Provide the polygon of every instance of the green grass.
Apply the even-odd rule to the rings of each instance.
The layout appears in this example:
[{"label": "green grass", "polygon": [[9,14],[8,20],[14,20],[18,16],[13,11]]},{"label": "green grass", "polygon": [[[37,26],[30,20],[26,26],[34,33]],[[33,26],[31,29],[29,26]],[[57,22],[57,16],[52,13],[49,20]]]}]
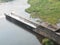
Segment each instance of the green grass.
[{"label": "green grass", "polygon": [[28,3],[32,6],[25,10],[29,13],[30,13],[32,17],[38,17],[44,21],[45,21],[52,24],[56,24],[56,23],[60,22],[59,20],[60,18],[60,0],[28,0]]}]

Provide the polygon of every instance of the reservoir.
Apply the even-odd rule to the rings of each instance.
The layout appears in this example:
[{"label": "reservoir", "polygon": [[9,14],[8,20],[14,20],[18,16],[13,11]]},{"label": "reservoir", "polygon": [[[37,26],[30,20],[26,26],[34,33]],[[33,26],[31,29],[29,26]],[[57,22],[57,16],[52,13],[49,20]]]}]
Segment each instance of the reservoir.
[{"label": "reservoir", "polygon": [[29,15],[26,11],[25,13],[25,9],[29,7],[30,5],[26,2],[29,0],[15,0],[11,1],[10,2],[8,1],[4,2],[3,0],[3,4],[1,0],[0,7],[0,45],[41,45],[39,41],[36,36],[31,33],[27,31],[25,31],[27,30],[14,24],[6,20],[5,15],[4,17],[4,13],[6,13],[10,14],[12,12],[20,16],[30,20],[30,13]]}]

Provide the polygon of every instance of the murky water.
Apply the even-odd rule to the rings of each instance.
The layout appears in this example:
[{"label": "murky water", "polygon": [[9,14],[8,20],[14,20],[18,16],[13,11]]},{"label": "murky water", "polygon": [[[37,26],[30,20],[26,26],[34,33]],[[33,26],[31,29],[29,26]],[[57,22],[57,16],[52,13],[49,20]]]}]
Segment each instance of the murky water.
[{"label": "murky water", "polygon": [[36,37],[37,36],[35,36],[32,34],[28,32],[24,29],[17,26],[10,22],[5,19],[4,14],[5,13],[11,14],[10,13],[12,12],[25,18],[29,19],[29,17],[30,17],[28,13],[25,12],[25,9],[30,6],[27,4],[27,0],[14,0],[14,1],[6,3],[0,3],[0,45],[42,45],[40,43]]},{"label": "murky water", "polygon": [[0,3],[9,2],[14,0],[0,0]]}]

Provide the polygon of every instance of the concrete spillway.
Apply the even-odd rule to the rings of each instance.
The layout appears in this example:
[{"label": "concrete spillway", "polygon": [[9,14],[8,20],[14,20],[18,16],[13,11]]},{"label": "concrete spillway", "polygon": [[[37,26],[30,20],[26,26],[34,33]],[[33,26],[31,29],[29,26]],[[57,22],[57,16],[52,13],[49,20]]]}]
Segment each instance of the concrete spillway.
[{"label": "concrete spillway", "polygon": [[49,38],[53,40],[59,44],[60,44],[60,35],[58,35],[53,31],[52,30],[42,26],[30,21],[26,19],[16,15],[12,13],[12,15],[5,14],[7,20],[8,20],[18,25],[31,30],[37,33]]},{"label": "concrete spillway", "polygon": [[36,26],[40,26],[39,25],[32,22],[19,16],[13,14],[11,15],[4,14],[6,15],[6,19],[16,24],[25,28],[32,29],[32,30],[38,27]]}]

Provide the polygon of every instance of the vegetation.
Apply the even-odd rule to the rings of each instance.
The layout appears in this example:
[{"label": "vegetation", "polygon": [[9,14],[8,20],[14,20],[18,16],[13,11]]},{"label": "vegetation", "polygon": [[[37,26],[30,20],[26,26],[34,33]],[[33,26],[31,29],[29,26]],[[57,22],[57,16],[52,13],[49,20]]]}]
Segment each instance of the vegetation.
[{"label": "vegetation", "polygon": [[59,20],[60,18],[60,0],[28,0],[28,3],[32,6],[30,8],[26,9],[27,12],[31,14],[32,17],[38,17],[44,21],[49,22],[47,23],[55,24],[59,22],[60,22]]},{"label": "vegetation", "polygon": [[54,45],[54,42],[51,40],[47,38],[44,38],[42,41],[43,45]]}]

